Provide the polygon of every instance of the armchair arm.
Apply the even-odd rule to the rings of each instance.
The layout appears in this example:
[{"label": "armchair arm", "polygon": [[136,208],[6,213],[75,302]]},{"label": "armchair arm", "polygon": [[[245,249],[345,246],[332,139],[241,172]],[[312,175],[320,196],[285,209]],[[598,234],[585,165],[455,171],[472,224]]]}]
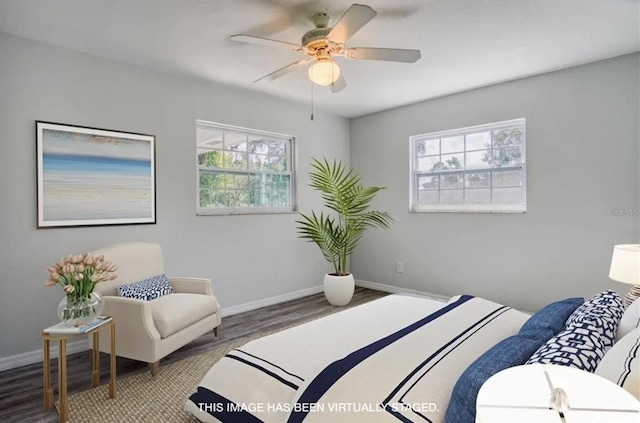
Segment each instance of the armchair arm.
[{"label": "armchair arm", "polygon": [[175,292],[180,293],[192,293],[213,296],[213,293],[210,279],[202,278],[176,277],[170,277],[169,280]]},{"label": "armchair arm", "polygon": [[160,334],[156,328],[152,315],[152,311],[149,302],[129,298],[114,296],[104,296],[105,304],[103,314],[113,316],[116,320],[118,335],[130,336],[133,340],[142,336],[151,340],[161,340]]},{"label": "armchair arm", "polygon": [[[104,296],[105,304],[103,314],[111,316],[115,319],[116,329],[116,352],[118,356],[152,363],[157,361],[157,347],[161,340],[161,336],[157,329],[153,320],[151,305],[145,301],[115,296]],[[108,331],[100,331],[100,352],[110,352],[111,340]],[[93,348],[92,337],[88,337],[92,348]]]}]

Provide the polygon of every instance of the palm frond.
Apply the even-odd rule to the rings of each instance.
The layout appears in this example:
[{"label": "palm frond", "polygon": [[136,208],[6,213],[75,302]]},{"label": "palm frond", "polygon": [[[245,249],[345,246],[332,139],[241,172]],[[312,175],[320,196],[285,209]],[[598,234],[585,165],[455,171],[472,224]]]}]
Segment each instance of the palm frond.
[{"label": "palm frond", "polygon": [[376,227],[386,229],[390,228],[392,223],[396,220],[388,212],[372,211],[360,214],[358,218],[368,227]]},{"label": "palm frond", "polygon": [[340,232],[340,228],[336,223],[334,219],[321,213],[318,217],[313,211],[311,216],[300,213],[302,220],[295,222],[300,225],[297,227],[299,238],[306,239],[317,244],[326,260],[334,264],[336,268],[340,258],[341,248],[341,241],[342,235]]},{"label": "palm frond", "polygon": [[361,184],[361,179],[354,169],[347,170],[341,162],[335,160],[331,163],[324,157],[323,160],[313,159],[310,165],[312,169],[309,174],[311,181],[309,185],[320,192],[326,207],[335,212],[337,219],[322,213],[316,215],[314,211],[310,216],[300,213],[302,220],[296,222],[299,237],[308,240],[317,244],[325,258],[334,265],[337,274],[346,274],[347,258],[354,250],[364,234],[365,230],[370,227],[389,228],[394,221],[393,217],[387,212],[373,211],[367,211],[371,202],[384,187],[368,187]]}]

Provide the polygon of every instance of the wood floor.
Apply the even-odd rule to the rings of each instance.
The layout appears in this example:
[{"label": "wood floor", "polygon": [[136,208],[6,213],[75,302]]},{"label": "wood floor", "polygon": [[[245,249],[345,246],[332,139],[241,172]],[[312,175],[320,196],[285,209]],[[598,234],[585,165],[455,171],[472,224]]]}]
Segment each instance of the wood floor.
[{"label": "wood floor", "polygon": [[[219,339],[214,339],[213,332],[205,335],[173,353],[161,361],[160,373],[164,365],[217,348],[233,341],[250,337],[314,319],[324,315],[344,309],[330,306],[321,293],[295,300],[223,318]],[[58,418],[55,410],[44,410],[43,405],[42,380],[42,363],[38,363],[0,373],[0,423],[14,423],[57,422]],[[72,394],[90,388],[91,359],[88,351],[68,356],[68,393]],[[117,361],[117,379],[148,370],[147,364],[119,357]],[[386,293],[356,287],[354,298],[348,307],[356,306],[387,295]],[[102,383],[108,383],[108,354],[101,354],[101,373]],[[51,360],[54,392],[57,392],[57,359]]]}]

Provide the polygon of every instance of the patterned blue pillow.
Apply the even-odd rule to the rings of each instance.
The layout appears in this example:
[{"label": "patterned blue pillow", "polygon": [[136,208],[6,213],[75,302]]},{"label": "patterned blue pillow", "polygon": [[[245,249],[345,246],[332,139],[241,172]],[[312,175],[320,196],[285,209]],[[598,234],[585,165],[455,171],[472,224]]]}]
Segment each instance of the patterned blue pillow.
[{"label": "patterned blue pillow", "polygon": [[116,287],[116,289],[118,296],[141,300],[148,301],[152,300],[164,295],[170,294],[174,292],[167,276],[163,274],[141,281]]},{"label": "patterned blue pillow", "polygon": [[476,399],[481,386],[493,375],[505,369],[523,364],[544,342],[538,340],[515,335],[502,340],[484,353],[465,370],[459,378],[454,387],[444,420],[448,423],[474,423],[476,412]]},{"label": "patterned blue pillow", "polygon": [[546,305],[527,320],[520,330],[519,334],[525,337],[530,338],[537,339],[545,342],[565,329],[567,320],[577,308],[584,303],[584,299],[579,297],[574,298],[569,298]]},{"label": "patterned blue pillow", "polygon": [[572,314],[568,319],[566,325],[566,330],[577,324],[582,325],[590,325],[596,328],[600,333],[602,342],[605,348],[613,346],[618,325],[624,312],[624,306],[622,301],[618,294],[612,290],[608,290],[597,295],[586,302],[576,310]]},{"label": "patterned blue pillow", "polygon": [[551,364],[568,366],[591,372],[595,371],[596,367],[605,354],[605,347],[602,340],[601,332],[595,327],[587,323],[574,323],[570,328],[560,333],[548,341],[533,354],[526,364]]}]

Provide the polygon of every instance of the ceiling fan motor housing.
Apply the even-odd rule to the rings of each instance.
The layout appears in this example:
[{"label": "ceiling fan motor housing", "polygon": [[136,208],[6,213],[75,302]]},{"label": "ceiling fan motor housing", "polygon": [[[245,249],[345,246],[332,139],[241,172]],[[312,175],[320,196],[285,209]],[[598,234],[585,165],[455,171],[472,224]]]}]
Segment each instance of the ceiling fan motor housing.
[{"label": "ceiling fan motor housing", "polygon": [[341,53],[342,47],[340,44],[331,43],[326,39],[332,28],[327,27],[325,28],[316,28],[309,31],[302,36],[302,45],[304,53],[312,57],[324,56]]},{"label": "ceiling fan motor housing", "polygon": [[327,36],[331,30],[331,28],[326,27],[324,28],[315,28],[305,33],[302,37],[302,41],[301,43],[306,53],[307,52],[314,52],[319,48],[323,48],[327,46],[326,39]]}]

